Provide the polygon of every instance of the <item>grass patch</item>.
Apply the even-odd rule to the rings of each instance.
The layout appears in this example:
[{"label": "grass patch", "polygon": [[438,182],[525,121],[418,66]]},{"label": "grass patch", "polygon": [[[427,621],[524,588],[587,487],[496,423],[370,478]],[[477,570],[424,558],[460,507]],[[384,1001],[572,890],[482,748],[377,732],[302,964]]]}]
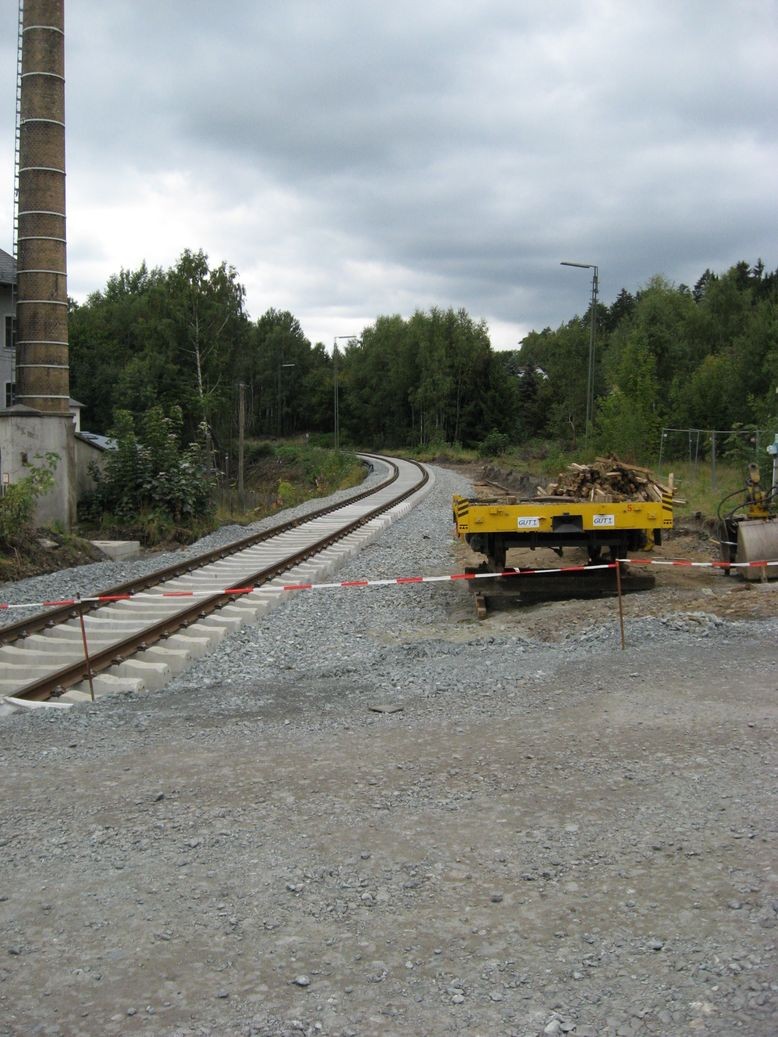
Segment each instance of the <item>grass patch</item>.
[{"label": "grass patch", "polygon": [[[674,507],[675,520],[695,518],[711,519],[716,518],[719,504],[728,495],[744,489],[746,477],[746,466],[732,463],[716,464],[715,473],[709,463],[672,462],[656,473],[660,482],[667,483],[672,472],[677,501]],[[728,509],[737,504],[737,496],[731,498]]]},{"label": "grass patch", "polygon": [[217,524],[232,522],[245,524],[316,498],[358,485],[365,478],[365,469],[355,454],[344,451],[337,452],[307,443],[272,443],[265,441],[250,441],[246,445],[245,460],[244,493],[241,501],[235,480],[223,481],[220,490],[217,514]]},{"label": "grass patch", "polygon": [[18,537],[5,538],[0,545],[0,583],[11,582],[25,578],[104,559],[103,555],[93,544],[74,535],[48,528],[27,531]]},{"label": "grass patch", "polygon": [[367,453],[381,454],[419,461],[423,463],[458,464],[466,464],[479,460],[478,450],[463,447],[459,444],[434,443],[424,447],[408,448],[369,449]]}]

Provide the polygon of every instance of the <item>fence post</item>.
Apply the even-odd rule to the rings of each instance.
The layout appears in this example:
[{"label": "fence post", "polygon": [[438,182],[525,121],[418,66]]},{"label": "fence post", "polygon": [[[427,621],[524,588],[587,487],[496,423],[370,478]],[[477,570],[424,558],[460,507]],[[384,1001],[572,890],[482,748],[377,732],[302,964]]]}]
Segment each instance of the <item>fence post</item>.
[{"label": "fence post", "polygon": [[621,573],[621,568],[622,560],[616,558],[615,563],[616,582],[619,611],[620,633],[620,639],[621,649],[625,650],[625,636],[624,623],[623,600]]},{"label": "fence post", "polygon": [[87,637],[84,620],[84,604],[81,600],[81,596],[79,592],[76,596],[78,604],[78,609],[83,648],[87,674],[91,697],[91,701],[95,702],[95,696],[93,682],[93,675],[89,653]]}]

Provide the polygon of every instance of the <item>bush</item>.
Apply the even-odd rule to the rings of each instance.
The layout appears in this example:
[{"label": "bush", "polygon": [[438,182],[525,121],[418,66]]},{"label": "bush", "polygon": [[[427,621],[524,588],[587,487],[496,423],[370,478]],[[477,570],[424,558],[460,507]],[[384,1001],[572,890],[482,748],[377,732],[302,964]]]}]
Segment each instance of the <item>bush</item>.
[{"label": "bush", "polygon": [[247,466],[259,460],[275,456],[275,452],[273,444],[267,441],[259,441],[247,440],[244,446],[244,461]]},{"label": "bush", "polygon": [[285,480],[280,480],[278,485],[277,498],[277,503],[280,508],[284,509],[298,505],[304,500],[306,495],[302,492],[300,488]]},{"label": "bush", "polygon": [[54,481],[54,474],[60,457],[51,451],[44,456],[36,455],[36,459],[44,461],[41,466],[29,465],[30,474],[18,482],[9,486],[0,501],[0,540],[8,542],[28,530],[32,525],[36,504],[39,498],[52,488]]},{"label": "bush", "polygon": [[194,442],[183,448],[180,443],[182,420],[180,408],[173,408],[167,417],[158,405],[142,415],[137,431],[134,418],[128,411],[117,411],[111,433],[117,448],[108,454],[104,472],[92,465],[91,471],[96,483],[95,491],[81,502],[80,513],[83,519],[102,525],[110,524],[132,532],[139,527],[147,532],[141,538],[147,543],[156,542],[177,526],[190,526],[212,515],[214,510],[215,474],[208,463],[204,447]]},{"label": "bush", "polygon": [[744,469],[752,460],[764,464],[764,449],[761,458],[757,452],[757,444],[759,440],[759,432],[755,425],[745,425],[738,423],[734,423],[732,433],[725,438],[721,454],[728,462],[741,465]]},{"label": "bush", "polygon": [[510,439],[508,435],[500,432],[493,428],[478,447],[478,453],[480,457],[494,457],[505,453],[508,449],[510,445]]},{"label": "bush", "polygon": [[310,447],[316,447],[330,450],[334,448],[334,433],[329,432],[325,433],[310,433],[307,442]]}]

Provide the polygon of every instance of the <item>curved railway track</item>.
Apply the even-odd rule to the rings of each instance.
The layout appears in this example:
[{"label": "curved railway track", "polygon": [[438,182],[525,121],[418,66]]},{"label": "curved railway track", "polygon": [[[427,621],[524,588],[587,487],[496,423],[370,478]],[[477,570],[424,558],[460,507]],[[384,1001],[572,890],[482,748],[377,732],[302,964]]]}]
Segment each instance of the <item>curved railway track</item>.
[{"label": "curved railway track", "polygon": [[281,597],[283,585],[323,578],[417,501],[430,478],[427,468],[415,462],[361,454],[362,459],[385,466],[389,475],[379,485],[340,502],[188,560],[80,600],[46,603],[49,607],[31,617],[0,628],[0,695],[19,702],[55,700],[62,704],[91,699],[110,692],[159,688],[229,633],[257,619]]}]

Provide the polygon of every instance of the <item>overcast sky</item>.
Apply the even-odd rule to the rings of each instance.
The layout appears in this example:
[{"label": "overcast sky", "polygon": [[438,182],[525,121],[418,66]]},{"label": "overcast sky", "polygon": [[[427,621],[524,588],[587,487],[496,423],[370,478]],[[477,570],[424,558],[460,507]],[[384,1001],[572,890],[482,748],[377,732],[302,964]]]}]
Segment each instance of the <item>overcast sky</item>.
[{"label": "overcast sky", "polygon": [[[69,293],[81,301],[123,267],[172,266],[185,248],[205,250],[214,265],[224,260],[238,269],[252,319],[271,307],[292,310],[313,342],[358,332],[378,316],[452,305],[488,322],[494,348],[513,348],[528,330],[556,326],[587,308],[591,273],[559,266],[561,259],[600,265],[601,300],[610,304],[623,286],[634,292],[656,273],[692,285],[707,267],[720,272],[742,259],[778,268],[778,2],[772,0],[263,0],[66,0],[66,34]],[[0,247],[11,252],[17,4],[0,3]]]}]

